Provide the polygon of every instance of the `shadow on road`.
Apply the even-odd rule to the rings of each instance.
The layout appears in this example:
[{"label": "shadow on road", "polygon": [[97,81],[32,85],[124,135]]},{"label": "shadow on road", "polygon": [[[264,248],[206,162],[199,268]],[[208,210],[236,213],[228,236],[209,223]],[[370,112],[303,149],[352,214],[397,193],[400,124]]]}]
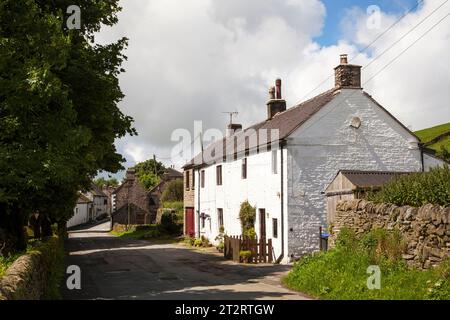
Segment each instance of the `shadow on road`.
[{"label": "shadow on road", "polygon": [[81,290],[63,290],[64,299],[257,299],[262,298],[275,299],[279,298],[294,299],[301,299],[301,296],[286,289],[280,285],[280,275],[289,270],[289,266],[279,265],[241,265],[224,260],[221,256],[201,253],[186,248],[180,245],[168,244],[152,244],[147,241],[140,240],[119,238],[106,235],[76,236],[68,240],[67,247],[71,254],[67,259],[67,265],[75,264],[81,267]]}]

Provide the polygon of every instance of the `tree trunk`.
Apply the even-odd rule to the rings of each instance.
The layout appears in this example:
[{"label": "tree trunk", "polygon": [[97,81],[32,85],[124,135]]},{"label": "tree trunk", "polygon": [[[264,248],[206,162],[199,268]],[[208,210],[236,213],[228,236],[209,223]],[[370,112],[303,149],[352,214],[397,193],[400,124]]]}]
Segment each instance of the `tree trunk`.
[{"label": "tree trunk", "polygon": [[62,238],[63,239],[67,239],[67,230],[66,226],[67,222],[65,221],[59,221],[58,224],[58,236]]},{"label": "tree trunk", "polygon": [[37,217],[36,214],[32,214],[29,220],[29,223],[30,225],[33,229],[34,239],[40,239],[41,237],[41,227],[39,218],[39,214]]},{"label": "tree trunk", "polygon": [[44,239],[52,236],[53,234],[51,226],[51,222],[47,215],[40,213],[41,222],[42,238]]},{"label": "tree trunk", "polygon": [[10,231],[12,235],[15,242],[13,247],[17,251],[22,251],[26,250],[27,246],[27,239],[24,228],[26,220],[25,217],[24,210],[16,205],[13,205],[11,217],[11,227]]}]

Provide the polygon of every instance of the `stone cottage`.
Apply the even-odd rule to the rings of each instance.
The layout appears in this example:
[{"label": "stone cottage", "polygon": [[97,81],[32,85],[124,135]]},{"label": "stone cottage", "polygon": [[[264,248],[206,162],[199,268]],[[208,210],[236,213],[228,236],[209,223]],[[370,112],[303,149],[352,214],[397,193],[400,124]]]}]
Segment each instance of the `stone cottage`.
[{"label": "stone cottage", "polygon": [[324,191],[340,169],[406,172],[421,171],[426,166],[418,138],[367,93],[361,88],[361,66],[348,64],[346,55],[341,55],[339,64],[335,69],[335,87],[288,109],[281,95],[281,80],[276,80],[276,86],[270,89],[265,120],[242,130],[239,125],[230,126],[227,136],[211,144],[184,166],[185,188],[185,232],[207,237],[213,243],[222,225],[228,235],[241,235],[239,209],[242,202],[248,200],[257,210],[255,228],[258,237],[272,238],[275,260],[286,263],[305,254],[319,249],[319,227],[327,228],[326,201]]},{"label": "stone cottage", "polygon": [[168,182],[177,179],[182,179],[182,173],[172,168],[168,168],[162,176],[160,182],[150,190],[148,190],[138,182],[134,169],[127,170],[125,179],[121,185],[113,192],[114,203],[113,207],[116,208],[112,214],[112,223],[127,224],[148,224],[155,223],[156,219],[157,211],[160,205],[160,198]]}]

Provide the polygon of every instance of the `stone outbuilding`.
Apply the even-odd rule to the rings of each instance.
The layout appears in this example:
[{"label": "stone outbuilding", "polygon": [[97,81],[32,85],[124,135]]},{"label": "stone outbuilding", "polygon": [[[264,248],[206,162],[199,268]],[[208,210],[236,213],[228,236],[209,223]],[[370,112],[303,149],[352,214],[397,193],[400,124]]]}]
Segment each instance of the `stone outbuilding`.
[{"label": "stone outbuilding", "polygon": [[368,192],[379,190],[384,184],[401,175],[408,174],[408,172],[376,171],[346,170],[340,170],[325,190],[327,209],[327,223],[328,225],[334,221],[337,203],[341,200],[346,200],[361,199],[365,197]]},{"label": "stone outbuilding", "polygon": [[112,223],[140,225],[138,224],[150,224],[155,223],[158,209],[160,205],[160,198],[165,188],[170,181],[183,178],[182,173],[172,168],[168,168],[163,175],[160,182],[150,190],[147,190],[138,180],[134,169],[127,170],[126,176],[123,182],[113,193],[115,210],[112,214]]}]

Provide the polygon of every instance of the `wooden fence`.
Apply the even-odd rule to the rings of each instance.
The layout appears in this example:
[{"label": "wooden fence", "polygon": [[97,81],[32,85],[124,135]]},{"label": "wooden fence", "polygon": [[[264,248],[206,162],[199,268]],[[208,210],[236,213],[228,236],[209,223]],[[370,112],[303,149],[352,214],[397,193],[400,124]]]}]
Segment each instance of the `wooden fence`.
[{"label": "wooden fence", "polygon": [[267,240],[264,238],[258,240],[257,238],[251,238],[239,236],[224,236],[224,256],[226,259],[230,259],[236,262],[242,262],[240,256],[240,251],[251,251],[251,255],[248,262],[253,263],[273,263],[273,252],[272,239]]}]

